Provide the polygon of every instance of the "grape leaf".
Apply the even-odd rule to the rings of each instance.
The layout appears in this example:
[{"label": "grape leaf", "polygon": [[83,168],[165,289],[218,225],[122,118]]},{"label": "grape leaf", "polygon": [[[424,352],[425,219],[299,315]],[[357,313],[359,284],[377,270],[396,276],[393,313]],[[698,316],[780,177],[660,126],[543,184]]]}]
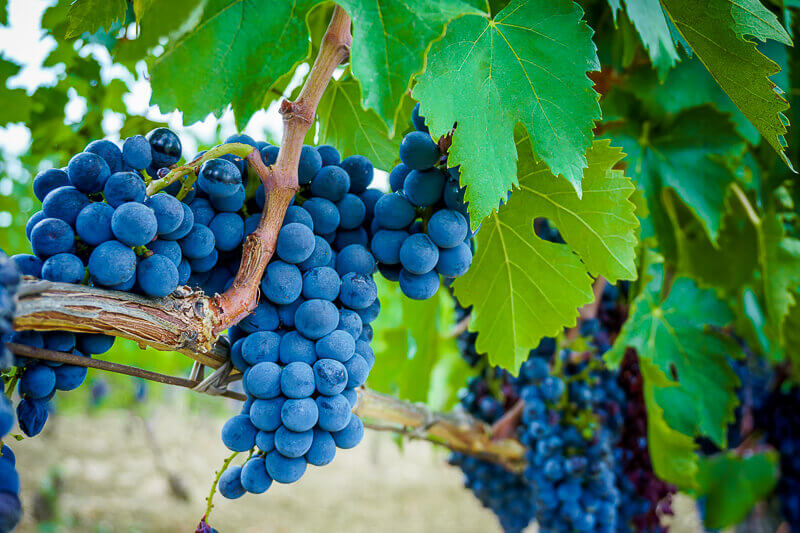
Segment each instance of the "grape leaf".
[{"label": "grape leaf", "polygon": [[652,279],[631,305],[629,317],[622,329],[612,349],[605,356],[607,363],[613,367],[618,366],[627,348],[635,348],[640,359],[650,362],[661,371],[667,381],[667,385],[657,387],[653,392],[655,401],[664,409],[664,419],[670,427],[688,436],[706,435],[721,447],[725,448],[727,424],[735,420],[733,411],[737,403],[735,390],[739,382],[726,357],[741,353],[738,345],[729,338],[717,334],[709,328],[722,328],[733,320],[733,315],[726,303],[718,298],[713,290],[702,290],[689,278],[681,277],[674,279],[666,299],[660,300],[664,270],[656,266],[651,269]]},{"label": "grape leaf", "polygon": [[[626,13],[639,34],[653,64],[662,78],[680,59],[671,35],[670,29],[662,8],[658,0],[625,0]],[[619,7],[619,0],[611,4],[615,14]]]},{"label": "grape leaf", "polygon": [[451,22],[443,39],[434,43],[428,55],[427,70],[419,78],[412,95],[421,102],[421,110],[435,138],[448,133],[457,122],[448,158],[450,166],[461,165],[461,182],[465,187],[473,228],[496,210],[511,188],[518,183],[514,163],[517,158],[514,137],[515,125],[520,121],[531,135],[537,156],[544,160],[556,176],[562,174],[580,195],[582,171],[586,166],[585,152],[591,143],[593,123],[601,117],[597,96],[586,73],[600,68],[590,28],[582,20],[582,9],[570,0],[514,0],[492,20],[484,16],[466,15]]},{"label": "grape leaf", "polygon": [[431,42],[443,35],[447,22],[463,13],[481,14],[480,10],[461,0],[419,0],[412,2],[376,0],[341,0],[340,4],[347,10],[353,20],[353,41],[351,53],[351,67],[354,75],[361,83],[363,91],[363,103],[366,108],[374,109],[392,132],[401,99],[410,87],[412,76],[424,69],[426,52]]},{"label": "grape leaf", "polygon": [[70,7],[67,16],[67,25],[66,38],[75,38],[86,32],[94,33],[101,29],[109,30],[116,21],[124,22],[127,10],[127,0],[76,0]]},{"label": "grape leaf", "polygon": [[3,104],[0,108],[0,126],[4,126],[10,123],[21,122],[28,122],[31,112],[32,101],[24,89],[20,88],[9,89],[6,85],[8,79],[18,74],[21,68],[20,66],[10,61],[0,57],[0,87],[0,100]]},{"label": "grape leaf", "polygon": [[741,457],[732,451],[708,457],[701,457],[699,465],[698,483],[700,487],[699,493],[707,496],[704,517],[704,526],[713,529],[723,529],[739,523],[747,516],[754,505],[769,495],[777,484],[778,476],[778,454],[774,451],[758,453],[745,457]]},{"label": "grape leaf", "polygon": [[359,82],[351,77],[338,80],[332,80],[321,100],[317,109],[317,116],[319,121],[318,140],[320,144],[326,143],[335,146],[341,153],[343,157],[358,154],[368,157],[375,166],[382,169],[390,169],[397,158],[401,136],[397,135],[393,139],[389,139],[386,126],[374,110],[364,110],[361,104],[361,93]]},{"label": "grape leaf", "polygon": [[665,198],[664,189],[671,188],[700,220],[712,243],[716,244],[723,211],[725,195],[735,176],[730,161],[739,159],[745,150],[744,142],[732,130],[726,116],[706,106],[684,112],[652,127],[647,121],[639,129],[638,124],[630,123],[609,131],[608,136],[626,152],[630,173],[645,194],[662,249],[669,258],[677,253],[670,246],[671,223],[665,202],[672,198]]},{"label": "grape leaf", "polygon": [[800,240],[787,237],[781,219],[774,213],[768,212],[762,217],[759,227],[758,255],[763,287],[766,313],[774,332],[781,339],[783,335],[783,324],[791,306],[795,303],[794,294],[800,284]]},{"label": "grape leaf", "polygon": [[662,0],[662,4],[678,30],[691,46],[694,52],[731,99],[781,157],[787,165],[792,166],[784,152],[787,120],[783,113],[788,107],[788,103],[775,89],[775,84],[768,78],[779,71],[779,66],[758,51],[755,42],[747,37],[765,41],[769,38],[791,46],[791,40],[774,15],[757,0],[712,0],[700,9],[694,0]]},{"label": "grape leaf", "polygon": [[4,25],[8,25],[8,0],[0,0],[0,24]]},{"label": "grape leaf", "polygon": [[640,367],[643,379],[643,391],[647,414],[647,442],[654,473],[661,479],[673,484],[682,489],[693,489],[697,487],[696,478],[698,471],[698,457],[695,451],[697,447],[692,437],[683,434],[669,427],[664,418],[664,410],[655,399],[655,392],[659,385],[667,385],[663,373],[651,363],[645,359],[640,357]]},{"label": "grape leaf", "polygon": [[184,123],[192,123],[205,118],[210,111],[219,116],[230,103],[239,122],[247,119],[262,106],[265,94],[278,78],[292,69],[295,63],[303,60],[308,50],[308,31],[304,17],[319,0],[298,0],[292,3],[267,0],[209,0],[198,25],[181,38],[171,43],[163,54],[154,60],[150,68],[152,89],[151,103],[156,104],[164,113],[178,108],[184,113]]},{"label": "grape leaf", "polygon": [[[611,147],[607,141],[597,141],[587,153],[588,167],[584,173],[584,195],[581,200],[568,182],[556,179],[542,163],[521,166],[520,189],[514,192],[506,204],[484,221],[477,235],[477,252],[469,272],[454,282],[455,294],[463,306],[473,306],[471,330],[478,331],[477,350],[488,355],[490,362],[515,372],[543,336],[557,336],[564,326],[574,326],[578,308],[592,300],[591,280],[586,271],[616,279],[635,277],[634,259],[636,220],[629,197],[633,192],[630,181],[612,168],[622,156],[619,149]],[[535,235],[532,224],[537,216],[547,216],[558,225],[568,245],[545,242]],[[524,139],[519,143],[523,161],[533,156],[527,156]]]}]

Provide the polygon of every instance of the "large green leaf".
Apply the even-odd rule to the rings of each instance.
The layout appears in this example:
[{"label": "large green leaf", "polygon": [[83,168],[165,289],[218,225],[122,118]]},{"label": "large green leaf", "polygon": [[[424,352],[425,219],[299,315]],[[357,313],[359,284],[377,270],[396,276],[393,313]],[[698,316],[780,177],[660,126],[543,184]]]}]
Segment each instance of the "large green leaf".
[{"label": "large green leaf", "polygon": [[66,34],[67,38],[77,37],[86,32],[93,33],[101,29],[108,31],[115,22],[124,22],[128,5],[126,0],[76,0],[70,7],[67,17],[68,24]]},{"label": "large green leaf", "polygon": [[783,335],[783,324],[791,306],[795,303],[795,294],[800,284],[800,240],[787,237],[781,219],[773,213],[767,212],[761,220],[759,227],[758,257],[762,282],[766,313],[774,333],[780,339]]},{"label": "large green leaf", "polygon": [[[639,34],[652,62],[662,78],[679,60],[679,56],[672,38],[671,32],[662,8],[658,0],[625,0],[626,13]],[[620,0],[616,0],[610,3],[615,16],[620,7]]]},{"label": "large green leaf", "polygon": [[653,278],[631,305],[629,318],[623,327],[612,349],[604,356],[610,365],[617,367],[628,347],[636,349],[640,359],[650,362],[663,373],[667,385],[657,387],[653,392],[654,398],[664,411],[664,419],[670,427],[690,437],[706,435],[721,447],[725,447],[727,425],[735,419],[733,411],[737,403],[735,390],[739,382],[726,357],[740,353],[738,345],[729,338],[722,336],[710,329],[724,327],[733,320],[733,315],[725,302],[719,299],[713,290],[700,290],[691,279],[682,277],[674,279],[666,299],[661,300],[663,270],[655,266],[652,270]]},{"label": "large green leaf", "polygon": [[[521,164],[520,189],[514,192],[507,203],[484,221],[477,235],[477,253],[469,272],[455,281],[453,290],[463,306],[473,306],[471,330],[478,331],[477,347],[479,352],[488,354],[490,363],[515,371],[544,336],[557,336],[564,326],[574,326],[578,308],[592,299],[591,279],[587,271],[614,279],[635,279],[634,254],[637,223],[629,197],[634,189],[621,172],[612,169],[622,156],[619,149],[611,147],[607,141],[597,141],[587,153],[588,167],[584,174],[584,196],[581,200],[568,182],[556,179],[543,163]],[[535,235],[533,225],[535,217],[547,217],[554,222],[566,240],[566,245],[544,241]],[[521,153],[525,153],[526,142],[520,142]],[[532,159],[528,154],[523,161]]]},{"label": "large green leaf", "polygon": [[668,236],[672,231],[667,202],[674,199],[665,195],[665,189],[672,189],[700,220],[712,243],[716,243],[724,209],[724,203],[728,188],[736,178],[730,161],[741,157],[745,147],[744,142],[731,128],[726,116],[707,106],[690,110],[652,126],[647,121],[640,126],[630,123],[607,133],[628,155],[629,172],[645,194],[662,249],[671,258],[676,252],[668,248],[670,242]]},{"label": "large green leaf", "polygon": [[396,160],[401,136],[397,134],[393,139],[389,138],[386,126],[374,110],[364,110],[361,103],[359,82],[349,77],[330,83],[319,104],[317,114],[320,124],[318,134],[319,143],[325,143],[333,145],[341,152],[343,157],[358,154],[368,157],[375,166],[382,169],[390,169]]},{"label": "large green leaf", "polygon": [[701,458],[698,479],[699,493],[707,497],[704,516],[704,526],[714,529],[721,529],[736,525],[748,515],[753,506],[771,493],[778,481],[778,454],[774,452],[757,453],[743,458],[732,451],[720,454]]},{"label": "large green leaf", "polygon": [[394,122],[402,98],[410,88],[412,76],[424,69],[426,52],[432,41],[442,36],[448,21],[464,13],[481,14],[480,10],[461,0],[417,0],[410,2],[399,0],[341,0],[340,4],[348,11],[353,21],[352,68],[354,76],[362,83],[364,107],[374,109],[386,124],[390,131],[394,131]]},{"label": "large green leaf", "polygon": [[681,34],[691,46],[694,52],[740,110],[753,124],[772,147],[779,153],[786,163],[790,164],[784,153],[786,126],[786,119],[783,113],[788,107],[788,103],[775,89],[775,84],[768,78],[779,71],[778,65],[759,52],[752,38],[764,41],[770,39],[791,45],[791,40],[774,15],[757,0],[710,0],[701,7],[693,0],[661,0],[668,14]]},{"label": "large green leaf", "polygon": [[412,94],[421,102],[421,111],[435,137],[448,133],[457,121],[448,161],[451,166],[461,165],[461,183],[465,185],[473,229],[497,208],[517,181],[515,162],[517,155],[514,138],[515,124],[522,123],[531,135],[536,155],[545,161],[556,175],[562,174],[580,194],[582,173],[587,164],[584,153],[591,143],[593,122],[601,117],[597,97],[586,72],[600,69],[591,31],[583,21],[581,8],[570,0],[514,0],[493,19],[472,15],[464,16],[451,23],[444,38],[434,44],[429,54],[426,72],[421,76]]}]

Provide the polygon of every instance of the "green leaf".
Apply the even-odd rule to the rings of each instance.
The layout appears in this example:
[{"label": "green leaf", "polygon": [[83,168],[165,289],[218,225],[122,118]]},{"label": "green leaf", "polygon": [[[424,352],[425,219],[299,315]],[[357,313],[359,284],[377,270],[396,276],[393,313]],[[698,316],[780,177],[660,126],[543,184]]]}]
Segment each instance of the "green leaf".
[{"label": "green leaf", "polygon": [[670,29],[662,8],[658,0],[625,0],[626,12],[640,36],[653,64],[658,71],[659,76],[663,78],[666,74],[680,59],[671,35]]},{"label": "green leaf", "polygon": [[231,104],[238,120],[243,117],[247,119],[262,106],[265,94],[278,79],[306,57],[308,49],[308,33],[305,18],[309,10],[320,0],[300,0],[291,3],[268,0],[209,0],[198,25],[180,39],[170,44],[165,52],[153,62],[150,71],[153,92],[151,102],[165,112],[180,108],[187,124],[203,119],[210,113],[220,114]]},{"label": "green leaf", "polygon": [[0,88],[0,100],[3,104],[0,108],[0,126],[4,126],[11,123],[20,122],[28,122],[31,113],[32,105],[31,99],[23,88],[19,88],[11,89],[7,88],[7,80],[12,77],[18,74],[21,68],[20,66],[10,61],[0,57]]},{"label": "green leaf", "polygon": [[784,152],[787,120],[783,113],[788,107],[786,100],[775,91],[775,84],[768,78],[779,71],[778,65],[759,52],[754,41],[750,37],[764,41],[771,39],[791,45],[791,40],[774,15],[757,0],[710,0],[701,10],[693,0],[662,0],[662,4],[678,30],[690,45],[695,53],[731,99],[787,164],[792,167]]},{"label": "green leaf", "polygon": [[75,38],[86,32],[94,33],[101,29],[108,31],[115,22],[124,22],[127,10],[127,0],[76,0],[70,7],[67,17],[67,24],[66,38]]},{"label": "green leaf", "polygon": [[349,77],[337,81],[332,80],[321,100],[317,109],[317,116],[319,121],[318,140],[320,144],[326,143],[335,146],[341,153],[343,157],[358,154],[368,157],[375,166],[382,169],[390,169],[397,158],[401,136],[397,135],[393,139],[389,139],[386,126],[374,110],[364,110],[361,104],[361,93],[359,82]]},{"label": "green leaf", "polygon": [[668,202],[673,198],[664,194],[666,188],[674,190],[678,198],[690,208],[701,222],[712,243],[716,244],[724,208],[725,195],[735,176],[730,160],[740,158],[744,151],[744,142],[732,130],[725,116],[707,106],[689,111],[651,127],[649,122],[643,123],[641,129],[633,123],[609,131],[608,135],[626,151],[629,171],[645,194],[662,249],[669,258],[675,256],[675,250],[669,248],[670,242],[668,234],[672,232]]},{"label": "green leaf", "polygon": [[796,303],[794,294],[800,284],[800,240],[787,237],[781,219],[773,213],[767,212],[761,220],[759,235],[758,256],[762,279],[766,313],[774,333],[780,339],[783,335],[783,324],[791,306]]},{"label": "green leaf", "polygon": [[660,384],[664,384],[665,379],[662,372],[645,359],[640,357],[640,367],[643,379],[643,390],[647,414],[648,449],[654,472],[659,478],[673,484],[682,489],[693,489],[697,487],[696,478],[698,471],[698,458],[695,452],[696,446],[693,438],[683,434],[669,427],[664,418],[664,410],[655,399],[655,392]]},{"label": "green leaf", "polygon": [[425,54],[432,41],[441,37],[449,20],[464,14],[482,14],[480,10],[461,0],[417,0],[413,2],[362,0],[341,0],[340,4],[347,10],[353,20],[353,41],[351,53],[351,67],[354,75],[361,83],[363,90],[363,103],[366,108],[374,109],[392,133],[401,98],[409,91],[412,76],[422,71],[425,64]]},{"label": "green leaf", "polygon": [[733,451],[701,458],[698,479],[699,493],[707,496],[704,517],[704,526],[713,529],[723,529],[739,523],[748,515],[754,505],[769,495],[777,484],[778,476],[778,455],[775,451],[759,453],[742,458]]},{"label": "green leaf", "polygon": [[461,165],[461,184],[465,185],[473,229],[496,209],[517,182],[515,163],[517,156],[514,138],[514,126],[520,121],[530,133],[537,156],[544,160],[556,175],[562,174],[580,195],[582,172],[587,164],[584,155],[591,142],[593,123],[601,117],[597,97],[586,72],[600,69],[596,49],[591,39],[592,32],[583,21],[581,7],[569,0],[514,0],[492,20],[482,16],[466,15],[450,23],[445,37],[434,44],[428,56],[427,68],[413,91],[434,137],[447,134],[457,121],[448,160],[450,166]]},{"label": "green leaf", "polygon": [[667,385],[656,387],[653,392],[655,401],[663,408],[665,420],[670,427],[690,437],[706,435],[721,447],[725,447],[727,425],[735,419],[733,411],[737,403],[735,390],[739,382],[726,357],[740,353],[738,345],[729,338],[720,336],[709,328],[722,328],[733,320],[733,315],[724,301],[718,299],[713,290],[700,290],[690,278],[675,278],[665,300],[660,301],[664,270],[656,266],[652,270],[653,278],[631,305],[629,317],[612,348],[604,357],[611,366],[618,366],[627,348],[635,348],[641,360],[650,362],[662,372]]},{"label": "green leaf", "polygon": [[0,0],[0,24],[4,25],[8,25],[8,0]]},{"label": "green leaf", "polygon": [[[544,336],[557,336],[564,326],[574,326],[578,308],[592,300],[591,280],[586,271],[614,279],[635,277],[634,259],[636,220],[629,197],[634,192],[629,180],[612,169],[623,154],[606,141],[597,141],[587,153],[588,165],[584,179],[584,195],[582,200],[565,180],[556,180],[541,162],[521,169],[520,190],[514,192],[507,203],[484,221],[477,235],[477,252],[469,272],[455,281],[453,290],[463,306],[473,306],[471,330],[478,331],[477,347],[479,352],[488,354],[490,362],[514,372]],[[537,237],[533,229],[534,218],[547,215],[559,228],[568,245],[547,242]],[[525,149],[525,142],[521,142],[521,150]]]}]

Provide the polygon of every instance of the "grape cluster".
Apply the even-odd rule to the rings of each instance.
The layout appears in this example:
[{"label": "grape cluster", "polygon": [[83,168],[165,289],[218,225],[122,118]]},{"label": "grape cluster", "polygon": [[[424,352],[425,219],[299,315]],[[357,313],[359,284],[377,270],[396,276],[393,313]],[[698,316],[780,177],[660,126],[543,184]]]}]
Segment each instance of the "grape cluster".
[{"label": "grape cluster", "polygon": [[[18,474],[15,467],[15,457],[11,448],[4,444],[0,450],[0,531],[12,531],[21,519],[22,511],[19,495],[20,484]],[[15,263],[4,253],[0,250],[0,338],[12,333],[11,325],[15,306],[14,296],[20,279],[20,275]],[[4,438],[12,429],[14,422],[14,410],[10,399],[5,395],[0,394],[0,439]],[[0,344],[0,359],[7,362],[11,361],[14,357],[6,351],[5,344]]]},{"label": "grape cluster", "polygon": [[[402,292],[410,298],[422,300],[430,298],[438,291],[441,276],[451,279],[466,274],[473,259],[472,238],[463,189],[459,186],[459,168],[446,168],[446,160],[429,134],[417,105],[411,118],[417,130],[407,134],[401,142],[399,151],[402,162],[393,168],[389,177],[392,193],[382,196],[375,205],[375,215],[371,227],[371,247],[381,273],[387,280],[399,282]],[[441,162],[445,169],[437,167]]]},{"label": "grape cluster", "polygon": [[256,451],[243,466],[228,467],[219,479],[220,494],[235,499],[247,492],[264,493],[273,482],[294,483],[305,473],[308,464],[321,467],[333,461],[337,448],[348,449],[360,443],[365,429],[360,419],[351,412],[357,400],[355,389],[364,383],[376,359],[370,345],[372,337],[371,322],[378,316],[380,305],[372,276],[376,268],[375,260],[363,241],[371,192],[372,166],[365,158],[339,160],[337,153],[330,147],[320,150],[309,147],[307,154],[323,153],[324,159],[317,157],[316,165],[307,165],[308,175],[301,174],[301,189],[293,206],[289,206],[277,239],[276,254],[266,268],[261,284],[263,299],[253,313],[231,329],[231,358],[236,368],[243,372],[243,387],[248,398],[240,414],[231,418],[222,429],[222,442],[233,451]]}]

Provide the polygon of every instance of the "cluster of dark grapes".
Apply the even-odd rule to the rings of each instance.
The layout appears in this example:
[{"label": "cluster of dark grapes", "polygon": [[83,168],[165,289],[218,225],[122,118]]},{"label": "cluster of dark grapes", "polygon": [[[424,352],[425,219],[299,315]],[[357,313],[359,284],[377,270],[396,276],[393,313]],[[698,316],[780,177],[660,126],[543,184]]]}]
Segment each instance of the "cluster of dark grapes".
[{"label": "cluster of dark grapes", "polygon": [[371,228],[372,234],[371,247],[382,275],[390,281],[398,281],[402,292],[410,298],[421,300],[430,298],[437,292],[440,285],[440,275],[447,279],[459,277],[468,271],[473,258],[472,235],[463,190],[460,186],[458,168],[446,168],[446,158],[429,134],[423,118],[418,115],[418,104],[411,118],[417,130],[406,135],[401,142],[399,153],[402,162],[392,169],[389,180],[392,193],[382,196],[375,206],[375,215]]},{"label": "cluster of dark grapes", "polygon": [[[9,445],[3,444],[0,450],[0,531],[12,531],[21,519],[22,509],[19,497],[20,481],[15,466],[15,456]],[[5,336],[12,332],[11,326],[15,305],[14,299],[20,276],[17,266],[7,255],[0,251],[0,336]],[[0,391],[0,439],[4,438],[11,430],[14,424],[14,413],[13,406],[9,398]],[[6,351],[5,344],[0,344],[0,358],[7,361],[12,360],[12,355]]]},{"label": "cluster of dark grapes", "polygon": [[222,440],[231,451],[255,451],[244,465],[230,467],[221,475],[218,486],[223,497],[238,498],[246,492],[264,493],[273,482],[294,483],[305,473],[307,465],[323,466],[333,461],[337,448],[348,449],[357,445],[363,437],[364,425],[352,411],[357,399],[355,389],[364,383],[376,359],[370,345],[372,335],[371,323],[378,315],[380,308],[374,276],[376,261],[363,240],[374,204],[369,201],[377,191],[368,188],[374,171],[366,158],[339,160],[337,153],[330,148],[323,150],[325,158],[300,179],[301,189],[294,205],[289,207],[277,239],[276,253],[266,269],[261,285],[262,301],[253,313],[231,330],[231,360],[243,374],[243,386],[248,398],[241,413],[230,419],[222,429]]}]

